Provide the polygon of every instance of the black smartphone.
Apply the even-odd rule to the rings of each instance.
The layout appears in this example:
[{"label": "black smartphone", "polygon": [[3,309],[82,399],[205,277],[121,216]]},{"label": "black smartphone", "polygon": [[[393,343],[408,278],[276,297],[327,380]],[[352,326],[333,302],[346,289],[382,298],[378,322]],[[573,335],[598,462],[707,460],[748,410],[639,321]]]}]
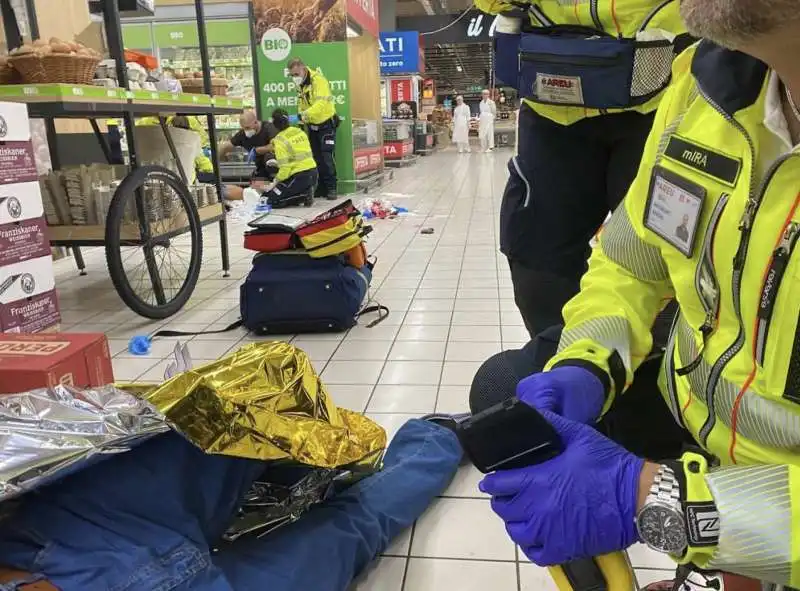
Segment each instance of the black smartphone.
[{"label": "black smartphone", "polygon": [[460,424],[458,430],[459,439],[467,457],[483,473],[490,473],[499,470],[516,469],[538,464],[553,458],[562,452],[562,443],[557,433],[550,423],[535,409],[514,397],[471,417]]}]

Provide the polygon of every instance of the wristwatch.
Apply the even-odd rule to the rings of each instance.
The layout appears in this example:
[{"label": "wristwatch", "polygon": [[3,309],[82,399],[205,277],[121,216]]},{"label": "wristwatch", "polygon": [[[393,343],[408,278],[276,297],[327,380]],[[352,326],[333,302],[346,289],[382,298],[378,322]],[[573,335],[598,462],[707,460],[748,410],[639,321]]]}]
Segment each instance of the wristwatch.
[{"label": "wristwatch", "polygon": [[674,471],[669,466],[661,465],[643,507],[637,516],[636,521],[639,535],[643,542],[652,549],[659,552],[679,556],[684,554],[688,545],[688,539],[686,522],[681,501],[680,484],[676,479]]}]

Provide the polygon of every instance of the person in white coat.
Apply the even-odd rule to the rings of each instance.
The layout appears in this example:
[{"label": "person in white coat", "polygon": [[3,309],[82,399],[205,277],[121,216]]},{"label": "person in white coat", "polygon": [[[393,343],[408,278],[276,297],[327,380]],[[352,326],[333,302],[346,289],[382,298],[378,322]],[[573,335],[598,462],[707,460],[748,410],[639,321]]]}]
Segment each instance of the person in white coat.
[{"label": "person in white coat", "polygon": [[497,112],[495,103],[490,97],[490,92],[487,88],[482,91],[482,100],[480,104],[479,135],[482,150],[485,152],[491,152],[494,148],[494,124]]},{"label": "person in white coat", "polygon": [[453,112],[453,134],[452,139],[458,148],[458,153],[470,152],[469,141],[469,130],[471,114],[469,106],[465,104],[462,96],[457,96],[456,101],[456,106]]}]

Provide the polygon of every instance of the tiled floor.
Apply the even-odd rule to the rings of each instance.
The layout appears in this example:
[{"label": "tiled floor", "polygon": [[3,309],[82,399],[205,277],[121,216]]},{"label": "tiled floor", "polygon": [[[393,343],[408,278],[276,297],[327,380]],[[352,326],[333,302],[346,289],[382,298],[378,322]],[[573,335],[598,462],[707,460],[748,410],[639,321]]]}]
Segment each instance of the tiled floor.
[{"label": "tiled floor", "polygon": [[[392,310],[388,320],[374,328],[357,327],[347,334],[285,337],[307,352],[340,406],[362,411],[384,426],[391,436],[407,419],[434,411],[465,412],[470,381],[480,362],[503,348],[519,347],[528,338],[514,305],[509,274],[504,258],[498,252],[497,220],[509,152],[498,151],[493,154],[459,155],[445,152],[421,159],[415,166],[396,170],[394,181],[379,191],[383,197],[408,208],[412,214],[397,219],[376,221],[368,248],[379,257],[373,285],[374,297]],[[545,571],[529,563],[506,537],[502,524],[491,512],[488,501],[477,491],[478,472],[465,466],[446,493],[407,534],[401,537],[355,586],[358,591],[430,591],[439,590],[546,591],[555,589]],[[155,342],[150,357],[133,357],[126,352],[128,338],[164,327],[193,330],[220,329],[238,318],[238,287],[249,269],[251,255],[241,247],[242,223],[231,223],[231,278],[222,278],[217,227],[206,228],[202,280],[186,309],[168,322],[150,323],[125,309],[112,289],[101,250],[85,251],[89,275],[79,278],[69,259],[56,264],[65,330],[106,332],[110,340],[118,380],[159,381],[174,341],[167,339]],[[224,334],[201,336],[188,341],[195,361],[215,359],[252,338],[241,330]],[[670,562],[640,547],[630,553],[642,585],[669,575]],[[421,235],[421,228],[433,228],[433,234]]]}]

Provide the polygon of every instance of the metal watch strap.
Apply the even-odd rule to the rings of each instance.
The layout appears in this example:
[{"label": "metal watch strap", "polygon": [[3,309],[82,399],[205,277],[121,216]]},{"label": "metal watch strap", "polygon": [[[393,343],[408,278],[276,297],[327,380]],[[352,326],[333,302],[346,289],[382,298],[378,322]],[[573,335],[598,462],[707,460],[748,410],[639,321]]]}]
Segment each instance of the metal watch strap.
[{"label": "metal watch strap", "polygon": [[649,493],[646,499],[645,504],[657,501],[668,504],[680,511],[682,506],[681,500],[680,485],[672,468],[666,465],[661,465],[655,477]]}]

